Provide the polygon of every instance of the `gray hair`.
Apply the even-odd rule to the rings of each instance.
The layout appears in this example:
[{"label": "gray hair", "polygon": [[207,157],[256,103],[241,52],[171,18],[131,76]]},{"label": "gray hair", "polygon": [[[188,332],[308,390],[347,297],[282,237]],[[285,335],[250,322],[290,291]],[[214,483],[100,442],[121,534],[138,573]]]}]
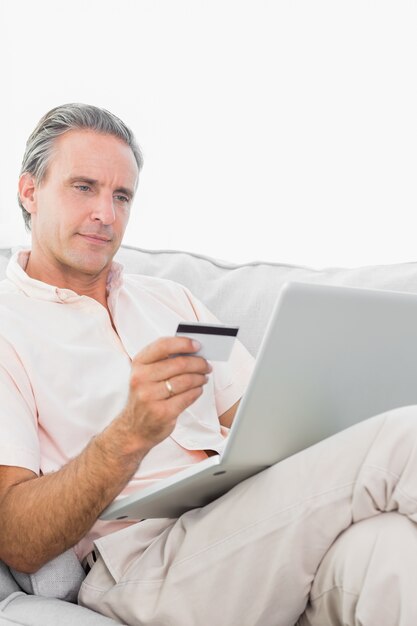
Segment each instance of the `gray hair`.
[{"label": "gray hair", "polygon": [[[29,173],[34,177],[37,183],[42,182],[46,175],[48,165],[52,155],[55,140],[61,135],[71,130],[83,129],[95,131],[102,134],[112,135],[121,139],[132,149],[139,171],[143,165],[143,157],[133,133],[118,117],[106,110],[95,106],[78,103],[70,103],[53,108],[43,116],[36,127],[27,140],[25,153],[23,159],[20,174]],[[26,230],[31,231],[31,216],[24,207],[18,195],[18,202],[23,214]]]}]

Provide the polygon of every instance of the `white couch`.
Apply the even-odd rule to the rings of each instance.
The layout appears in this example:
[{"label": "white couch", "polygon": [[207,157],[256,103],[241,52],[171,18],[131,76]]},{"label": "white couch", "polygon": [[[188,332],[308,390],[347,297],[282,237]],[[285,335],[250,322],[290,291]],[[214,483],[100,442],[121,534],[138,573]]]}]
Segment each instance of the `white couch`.
[{"label": "white couch", "polygon": [[[152,251],[123,246],[116,257],[125,265],[126,271],[154,275],[178,281],[187,286],[225,323],[236,323],[240,325],[239,338],[255,356],[274,303],[283,284],[288,280],[385,289],[397,291],[417,292],[417,263],[371,266],[354,269],[332,268],[321,270],[280,264],[257,262],[236,265],[194,254],[176,251]],[[116,622],[62,599],[74,599],[74,587],[80,574],[74,555],[70,552],[32,577],[13,577],[6,566],[0,563],[0,626],[19,623],[29,626],[71,626],[76,622],[85,626],[109,626]],[[11,249],[0,249],[0,280],[4,277],[5,268],[11,253]],[[32,593],[27,595],[22,589]]]}]

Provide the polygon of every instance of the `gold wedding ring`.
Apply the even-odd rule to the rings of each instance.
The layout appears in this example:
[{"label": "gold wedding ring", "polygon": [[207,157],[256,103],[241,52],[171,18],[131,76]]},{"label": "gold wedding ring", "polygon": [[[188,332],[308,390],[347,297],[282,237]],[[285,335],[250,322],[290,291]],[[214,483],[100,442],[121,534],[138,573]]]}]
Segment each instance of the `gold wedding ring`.
[{"label": "gold wedding ring", "polygon": [[169,380],[170,379],[168,379],[164,381],[166,387],[169,394],[169,397],[171,397],[176,394],[174,394],[173,388]]}]

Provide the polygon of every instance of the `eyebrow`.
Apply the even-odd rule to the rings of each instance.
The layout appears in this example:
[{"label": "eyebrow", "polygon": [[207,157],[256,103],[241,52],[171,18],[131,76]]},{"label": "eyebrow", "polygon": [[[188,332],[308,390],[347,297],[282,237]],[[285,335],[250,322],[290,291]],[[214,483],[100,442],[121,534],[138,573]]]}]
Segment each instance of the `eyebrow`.
[{"label": "eyebrow", "polygon": [[[100,181],[84,176],[74,176],[70,178],[68,182],[71,184],[75,182],[81,182],[90,184],[92,186],[98,186]],[[121,186],[114,190],[114,191],[118,193],[122,193],[132,198],[133,198],[135,192],[128,188]]]}]

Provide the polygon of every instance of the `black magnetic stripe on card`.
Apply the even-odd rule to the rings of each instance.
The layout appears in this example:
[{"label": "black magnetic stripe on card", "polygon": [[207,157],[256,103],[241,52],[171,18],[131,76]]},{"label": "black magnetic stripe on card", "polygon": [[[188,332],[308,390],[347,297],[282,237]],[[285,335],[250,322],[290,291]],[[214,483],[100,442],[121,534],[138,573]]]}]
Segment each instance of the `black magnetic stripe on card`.
[{"label": "black magnetic stripe on card", "polygon": [[177,332],[185,333],[200,334],[224,336],[230,336],[235,337],[239,331],[237,327],[230,328],[230,327],[225,328],[201,325],[189,325],[180,323],[178,327]]}]

